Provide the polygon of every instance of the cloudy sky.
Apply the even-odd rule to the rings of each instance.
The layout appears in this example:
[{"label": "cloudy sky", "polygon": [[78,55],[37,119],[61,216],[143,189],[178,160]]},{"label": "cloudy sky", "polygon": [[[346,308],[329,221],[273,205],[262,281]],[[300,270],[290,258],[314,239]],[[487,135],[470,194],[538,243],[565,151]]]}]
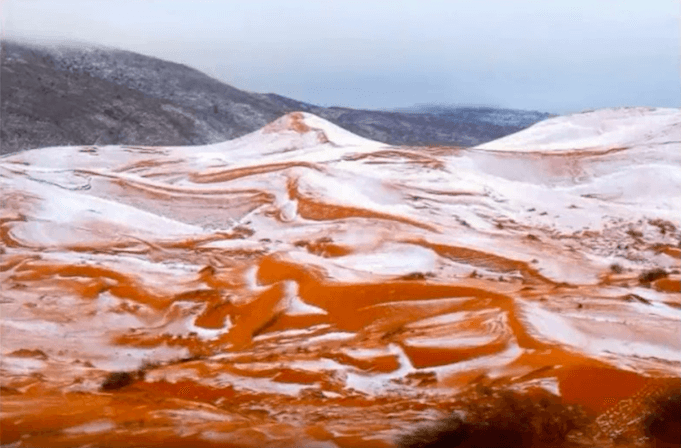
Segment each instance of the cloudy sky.
[{"label": "cloudy sky", "polygon": [[564,113],[611,106],[681,106],[679,22],[681,11],[679,0],[249,0],[0,0],[2,36],[36,40],[94,42],[188,64],[239,88],[259,92],[272,92],[311,103],[376,109],[406,107],[422,103],[486,105]]}]

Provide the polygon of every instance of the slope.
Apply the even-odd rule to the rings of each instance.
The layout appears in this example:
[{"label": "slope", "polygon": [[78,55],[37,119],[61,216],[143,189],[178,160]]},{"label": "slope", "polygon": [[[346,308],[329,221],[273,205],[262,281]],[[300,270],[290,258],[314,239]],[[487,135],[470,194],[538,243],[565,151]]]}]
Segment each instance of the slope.
[{"label": "slope", "polygon": [[662,144],[679,145],[681,141],[681,113],[680,109],[664,108],[628,107],[624,108],[604,109],[552,118],[538,123],[525,130],[479,146],[477,148],[510,151],[556,151],[593,149],[606,150],[646,144]]},{"label": "slope", "polygon": [[23,149],[70,144],[187,145],[215,143],[248,134],[290,111],[311,112],[364,137],[393,144],[456,144],[473,145],[517,131],[542,118],[547,114],[527,115],[520,110],[515,121],[491,122],[483,116],[462,111],[455,114],[409,113],[318,107],[273,94],[260,94],[239,90],[186,66],[126,51],[100,47],[41,46],[2,41],[1,97],[3,106],[0,110],[2,146],[0,152],[8,153]]}]

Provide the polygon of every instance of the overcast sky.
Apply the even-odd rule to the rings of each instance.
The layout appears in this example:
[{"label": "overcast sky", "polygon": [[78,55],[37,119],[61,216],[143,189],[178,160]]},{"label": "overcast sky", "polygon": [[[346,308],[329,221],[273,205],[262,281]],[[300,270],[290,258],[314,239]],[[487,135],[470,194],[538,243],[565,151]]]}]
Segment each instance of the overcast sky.
[{"label": "overcast sky", "polygon": [[260,92],[272,92],[315,104],[380,109],[427,103],[489,105],[563,113],[611,106],[681,106],[679,19],[681,12],[678,0],[255,0],[0,0],[3,37],[99,43],[191,65],[238,88]]}]

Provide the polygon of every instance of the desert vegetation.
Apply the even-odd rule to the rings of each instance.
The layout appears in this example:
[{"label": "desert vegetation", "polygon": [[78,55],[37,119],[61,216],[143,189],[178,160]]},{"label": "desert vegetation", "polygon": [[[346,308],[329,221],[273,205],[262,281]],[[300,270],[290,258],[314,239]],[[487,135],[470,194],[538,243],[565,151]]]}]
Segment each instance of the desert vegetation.
[{"label": "desert vegetation", "polygon": [[120,389],[127,386],[131,384],[135,381],[136,377],[132,373],[126,372],[112,372],[106,377],[101,386],[102,391],[108,391]]},{"label": "desert vegetation", "polygon": [[639,275],[638,279],[640,284],[648,284],[662,278],[667,278],[668,274],[664,269],[658,268],[645,271]]},{"label": "desert vegetation", "polygon": [[643,420],[643,428],[646,435],[655,446],[666,446],[681,447],[681,390],[671,395],[662,397],[652,401],[649,404],[650,413],[647,418]]},{"label": "desert vegetation", "polygon": [[614,263],[610,265],[610,269],[612,273],[619,274],[623,272],[624,271],[623,267],[619,264],[618,263]]},{"label": "desert vegetation", "polygon": [[448,447],[487,448],[561,447],[570,445],[569,437],[572,432],[586,427],[590,421],[579,407],[563,404],[559,398],[548,394],[540,396],[523,394],[507,390],[487,391],[486,396],[478,400],[473,400],[462,405],[461,414],[456,413],[432,425],[421,427],[400,437],[397,443],[398,448],[443,448]]}]

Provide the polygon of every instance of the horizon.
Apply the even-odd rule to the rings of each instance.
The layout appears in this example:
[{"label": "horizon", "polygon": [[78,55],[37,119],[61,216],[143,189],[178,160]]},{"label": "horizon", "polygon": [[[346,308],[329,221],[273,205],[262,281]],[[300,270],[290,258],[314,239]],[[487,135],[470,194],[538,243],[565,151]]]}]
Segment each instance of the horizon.
[{"label": "horizon", "polygon": [[[666,0],[650,1],[642,8],[632,1],[589,4],[585,1],[552,3],[550,8],[535,0],[523,0],[512,5],[490,0],[462,7],[462,2],[400,2],[399,7],[386,8],[376,1],[313,4],[298,0],[281,5],[267,0],[237,7],[229,2],[146,1],[90,2],[82,0],[65,0],[56,4],[43,0],[5,0],[1,5],[3,39],[39,44],[96,45],[126,50],[189,66],[241,90],[279,95],[315,105],[377,110],[400,110],[434,106],[512,109],[564,114],[608,107],[680,107],[681,94],[678,24],[679,4]],[[329,23],[318,18],[335,18]],[[495,33],[479,33],[484,28]]]}]

